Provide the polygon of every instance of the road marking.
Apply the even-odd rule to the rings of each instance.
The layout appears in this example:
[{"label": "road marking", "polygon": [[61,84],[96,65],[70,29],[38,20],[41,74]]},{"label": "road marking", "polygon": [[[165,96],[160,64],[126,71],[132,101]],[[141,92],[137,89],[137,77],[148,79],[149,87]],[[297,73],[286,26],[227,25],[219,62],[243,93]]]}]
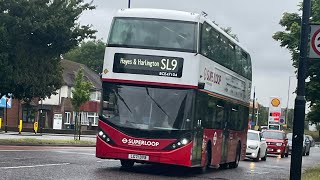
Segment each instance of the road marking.
[{"label": "road marking", "polygon": [[13,169],[28,168],[42,167],[57,166],[69,165],[71,163],[62,163],[60,164],[46,164],[40,165],[26,166],[20,166],[6,167],[0,167],[0,169]]},{"label": "road marking", "polygon": [[75,154],[84,155],[95,156],[95,154],[93,153],[85,153],[77,152],[63,151],[50,151],[53,152],[61,153],[70,154]]}]

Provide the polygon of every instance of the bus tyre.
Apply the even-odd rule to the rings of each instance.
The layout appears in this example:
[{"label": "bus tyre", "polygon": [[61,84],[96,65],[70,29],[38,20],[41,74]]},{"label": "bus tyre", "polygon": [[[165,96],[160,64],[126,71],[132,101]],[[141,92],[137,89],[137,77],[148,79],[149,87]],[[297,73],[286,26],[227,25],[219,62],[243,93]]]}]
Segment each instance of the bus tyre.
[{"label": "bus tyre", "polygon": [[239,164],[241,152],[241,146],[239,142],[238,144],[236,154],[235,161],[230,163],[229,164],[229,168],[237,168]]},{"label": "bus tyre", "polygon": [[131,169],[133,167],[134,163],[134,161],[130,160],[121,160],[120,159],[122,168],[127,169]]}]

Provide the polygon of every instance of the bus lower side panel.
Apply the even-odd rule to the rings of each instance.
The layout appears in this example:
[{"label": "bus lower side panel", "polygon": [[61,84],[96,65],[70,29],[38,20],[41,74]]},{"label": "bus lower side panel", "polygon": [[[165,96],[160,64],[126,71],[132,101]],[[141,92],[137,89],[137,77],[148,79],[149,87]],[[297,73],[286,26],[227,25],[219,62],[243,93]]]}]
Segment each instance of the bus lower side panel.
[{"label": "bus lower side panel", "polygon": [[[128,159],[129,154],[134,154],[145,155],[149,156],[149,160],[144,162],[149,163],[156,163],[171,164],[175,165],[191,167],[192,166],[191,161],[191,152],[193,143],[191,142],[188,144],[180,148],[170,151],[159,152],[159,151],[142,150],[130,149],[112,146],[104,141],[99,137],[97,137],[96,150],[96,157],[104,159]],[[140,160],[136,160],[140,162],[142,161]]]}]

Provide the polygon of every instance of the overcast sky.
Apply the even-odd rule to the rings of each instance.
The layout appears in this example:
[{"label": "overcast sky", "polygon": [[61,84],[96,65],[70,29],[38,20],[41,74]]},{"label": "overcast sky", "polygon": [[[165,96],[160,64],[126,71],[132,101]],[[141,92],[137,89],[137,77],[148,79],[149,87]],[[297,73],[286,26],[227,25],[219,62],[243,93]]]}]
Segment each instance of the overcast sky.
[{"label": "overcast sky", "polygon": [[[201,11],[205,11],[210,19],[216,22],[222,27],[232,27],[232,33],[237,35],[242,45],[248,50],[251,55],[253,66],[253,86],[255,86],[256,94],[259,103],[268,106],[270,96],[279,96],[282,100],[282,107],[286,107],[289,82],[289,77],[295,75],[292,65],[291,57],[288,50],[280,47],[280,43],[271,38],[274,33],[284,29],[278,24],[284,12],[298,12],[298,5],[301,0],[216,0],[131,0],[131,8],[150,8],[169,9],[200,13]],[[112,16],[117,10],[128,6],[128,0],[94,0],[94,5],[97,6],[96,10],[85,12],[80,18],[80,24],[92,24],[94,29],[98,30],[97,37],[106,41],[108,33],[108,29],[111,23]],[[295,77],[291,77],[290,86],[289,108],[293,108],[295,95],[293,92],[296,87],[297,81]]]}]

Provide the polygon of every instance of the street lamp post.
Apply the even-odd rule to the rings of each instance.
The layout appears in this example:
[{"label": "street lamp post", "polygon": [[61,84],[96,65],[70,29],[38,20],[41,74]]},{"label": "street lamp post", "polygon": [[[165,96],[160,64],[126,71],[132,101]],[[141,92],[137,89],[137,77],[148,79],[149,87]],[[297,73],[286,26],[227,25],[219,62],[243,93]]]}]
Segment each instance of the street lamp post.
[{"label": "street lamp post", "polygon": [[297,77],[295,76],[289,76],[289,83],[288,87],[287,102],[286,111],[285,118],[287,124],[288,122],[288,107],[289,103],[290,91],[290,81],[292,77]]}]

